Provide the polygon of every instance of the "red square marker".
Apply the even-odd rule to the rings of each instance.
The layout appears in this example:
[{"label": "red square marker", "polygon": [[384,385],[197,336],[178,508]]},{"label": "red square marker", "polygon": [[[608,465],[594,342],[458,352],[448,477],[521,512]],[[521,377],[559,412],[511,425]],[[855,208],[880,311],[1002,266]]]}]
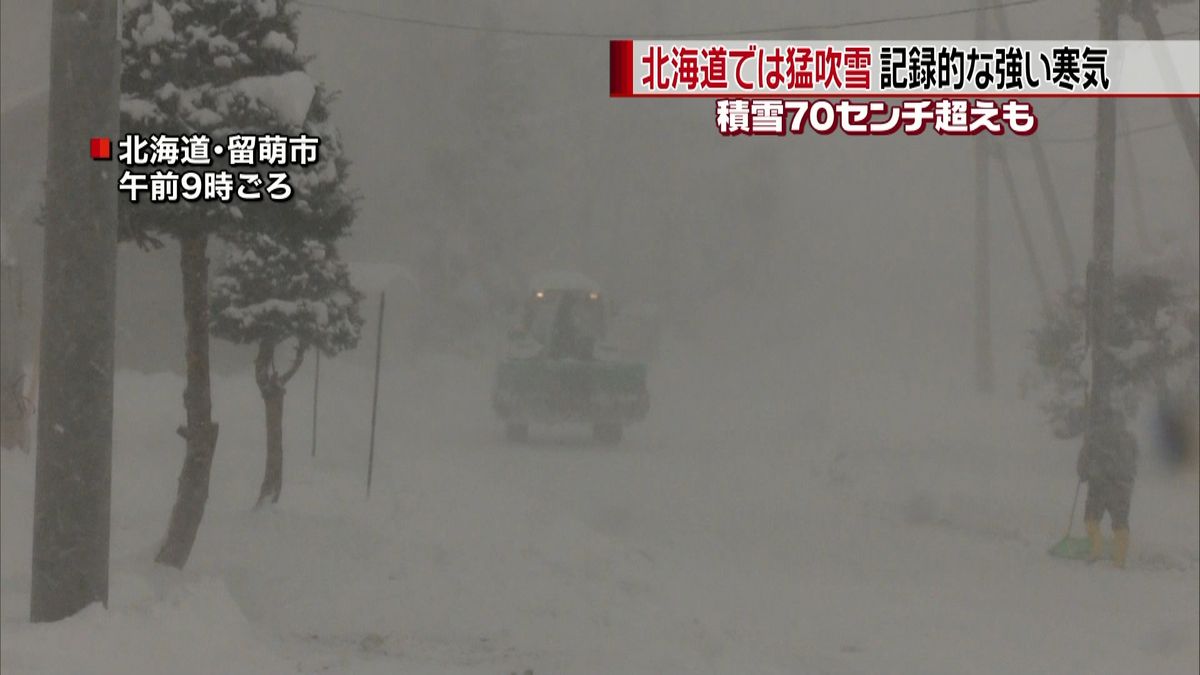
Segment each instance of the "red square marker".
[{"label": "red square marker", "polygon": [[90,142],[90,152],[92,160],[112,160],[112,148],[111,139],[106,137],[93,137]]}]

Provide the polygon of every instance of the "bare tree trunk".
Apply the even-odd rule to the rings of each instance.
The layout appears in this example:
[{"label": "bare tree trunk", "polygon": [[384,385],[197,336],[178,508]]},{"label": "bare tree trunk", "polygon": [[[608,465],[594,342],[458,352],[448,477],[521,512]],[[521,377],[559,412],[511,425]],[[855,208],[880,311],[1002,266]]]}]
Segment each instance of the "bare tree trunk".
[{"label": "bare tree trunk", "polygon": [[266,502],[276,503],[280,496],[282,484],[282,425],[283,403],[285,391],[274,369],[275,342],[271,340],[262,340],[259,345],[259,349],[255,361],[255,371],[256,379],[265,407],[267,449],[264,475],[256,508],[260,507]]},{"label": "bare tree trunk", "polygon": [[179,431],[186,441],[186,453],[178,484],[177,499],[172,512],[167,533],[155,562],[179,568],[186,564],[199,529],[208,496],[211,470],[219,426],[211,420],[211,392],[209,354],[209,323],[207,235],[194,234],[181,238],[181,262],[186,330],[186,387],[183,395],[188,424]]},{"label": "bare tree trunk", "polygon": [[267,449],[265,471],[257,506],[261,506],[268,501],[276,504],[280,497],[282,486],[283,454],[282,433],[282,424],[285,389],[274,382],[268,389],[262,392],[266,415]]},{"label": "bare tree trunk", "polygon": [[255,361],[255,376],[265,406],[267,451],[264,475],[256,508],[261,507],[265,502],[277,503],[281,495],[283,460],[282,425],[284,401],[286,393],[286,385],[299,369],[308,346],[302,342],[297,348],[291,366],[283,374],[277,371],[274,364],[275,352],[278,343],[270,339],[264,339],[259,344],[259,349]]}]

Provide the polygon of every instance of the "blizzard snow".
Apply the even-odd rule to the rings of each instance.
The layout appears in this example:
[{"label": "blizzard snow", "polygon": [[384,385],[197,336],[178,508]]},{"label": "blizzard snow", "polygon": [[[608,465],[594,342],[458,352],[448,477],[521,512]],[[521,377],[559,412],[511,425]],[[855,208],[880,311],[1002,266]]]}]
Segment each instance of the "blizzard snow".
[{"label": "blizzard snow", "polygon": [[278,675],[295,672],[295,666],[255,636],[258,630],[244,617],[223,583],[212,578],[184,585],[160,579],[157,588],[146,578],[119,574],[113,582],[137,589],[122,588],[123,606],[107,612],[97,604],[55,625],[24,625],[5,632],[3,658],[4,672],[71,673],[91,673],[97,675],[129,675],[133,673],[176,673],[182,675],[208,675],[233,672]]},{"label": "blizzard snow", "polygon": [[282,33],[275,31],[269,31],[263,40],[263,46],[283,52],[290,55],[296,51],[296,45],[292,40]]},{"label": "blizzard snow", "polygon": [[215,416],[222,430],[208,511],[190,564],[179,574],[150,563],[172,502],[182,449],[175,434],[182,383],[174,376],[119,373],[114,477],[112,597],[109,610],[94,608],[58,625],[27,624],[33,460],[29,455],[3,452],[2,659],[5,673],[525,673],[584,674],[607,673],[1195,673],[1198,666],[1198,501],[1196,480],[1157,471],[1148,452],[1134,498],[1132,568],[1123,571],[1050,559],[1044,551],[1063,532],[1074,484],[1073,445],[1053,441],[1030,402],[976,398],[950,383],[856,372],[848,362],[814,364],[775,349],[737,355],[713,346],[672,344],[652,373],[652,416],[617,448],[594,447],[569,429],[538,434],[528,446],[506,445],[487,408],[490,363],[457,359],[385,364],[378,448],[371,500],[364,495],[370,371],[352,357],[324,363],[318,456],[309,458],[310,367],[289,389],[284,493],[278,507],[252,512],[263,460],[262,407],[250,376],[215,381]]},{"label": "blizzard snow", "polygon": [[303,125],[316,90],[312,78],[301,70],[280,75],[270,76],[260,76],[243,78],[230,85],[231,90],[239,92],[271,109],[283,123],[298,127]]},{"label": "blizzard snow", "polygon": [[[486,47],[475,32],[416,32],[410,27],[305,7],[301,34],[313,75],[341,92],[331,122],[344,128],[353,181],[366,198],[347,256],[412,263],[404,231],[464,218],[465,189],[441,185],[474,170],[430,171],[448,146],[452,168],[480,160],[464,127],[494,114],[467,95],[516,91],[518,114],[495,111],[497,124],[530,128],[499,153],[515,156],[502,179],[483,179],[499,222],[543,221],[572,234],[584,205],[595,208],[588,230],[630,240],[597,256],[599,280],[635,289],[652,277],[638,257],[659,236],[678,235],[669,277],[682,284],[714,281],[697,246],[722,244],[704,231],[734,232],[776,296],[771,318],[738,315],[744,303],[694,294],[713,306],[713,320],[694,319],[698,337],[758,321],[768,336],[799,324],[827,327],[824,341],[801,335],[665,342],[651,372],[651,415],[615,448],[595,447],[573,430],[535,431],[531,444],[508,445],[488,408],[492,360],[449,358],[408,363],[386,345],[373,495],[364,498],[373,343],[323,363],[318,456],[309,457],[312,362],[288,387],[283,500],[275,507],[253,512],[265,455],[262,404],[251,374],[215,378],[214,417],[221,426],[208,508],[191,561],[181,573],[151,563],[170,512],[182,458],[180,377],[122,371],[117,376],[111,603],[50,626],[28,624],[34,456],[0,452],[0,669],[5,674],[283,673],[545,675],[684,673],[878,675],[1196,673],[1200,668],[1200,505],[1196,477],[1164,474],[1142,429],[1143,459],[1133,502],[1130,570],[1065,562],[1044,555],[1064,531],[1074,485],[1075,443],[1055,441],[1034,403],[1016,398],[1014,363],[1038,305],[1016,238],[997,220],[993,291],[1000,394],[983,400],[963,381],[969,371],[971,185],[951,139],[806,142],[774,155],[761,143],[741,152],[713,135],[705,109],[611,106],[591,76],[605,71],[604,53],[557,39],[517,44],[526,79],[493,78],[479,66],[510,43]],[[1136,136],[1142,184],[1155,187],[1145,214],[1163,254],[1147,265],[1196,278],[1195,182],[1172,129]],[[700,24],[674,19],[663,3],[504,3],[504,26],[586,27],[597,33],[735,27],[748,17],[738,3],[708,3]],[[4,0],[4,140],[45,137],[18,113],[44,99],[50,45],[47,3]],[[1080,262],[1088,249],[1094,148],[1087,142],[1054,145],[1052,165]],[[1090,34],[1093,3],[1046,3],[1013,15],[1014,35],[1043,38]],[[296,76],[245,92],[303,122],[314,84]],[[1082,101],[1044,112],[1046,138],[1091,137],[1094,111]],[[925,38],[970,30],[967,16],[856,33],[863,39]],[[380,265],[364,287],[388,288],[388,328],[409,319],[400,306],[416,282]],[[776,214],[737,211],[745,220],[713,220],[708,208],[759,200],[759,186],[782,194]],[[176,97],[204,129],[223,122],[219,111],[195,108],[202,91],[166,85],[156,99]],[[486,26],[480,6],[432,3],[412,14]],[[137,39],[204,41],[212,34],[175,35],[170,15],[157,8]],[[877,3],[833,3],[810,18],[833,22],[877,16]],[[794,2],[754,7],[754,25],[795,24]],[[1162,122],[1161,101],[1126,106],[1132,128]],[[4,178],[23,176],[44,147],[25,144]],[[1133,227],[1118,227],[1118,265],[1137,247]],[[337,4],[374,13],[390,3],[342,0]],[[1121,222],[1132,222],[1131,200],[1118,196]],[[253,0],[264,17],[278,11],[276,0]],[[571,265],[572,259],[541,259],[534,250],[529,264]],[[540,253],[569,244],[554,234]],[[673,316],[693,316],[688,308],[662,306]],[[1021,188],[1037,201],[1031,172]],[[1049,257],[1049,230],[1035,234]],[[432,73],[449,86],[427,88]]]},{"label": "blizzard snow", "polygon": [[162,113],[158,106],[152,101],[144,99],[127,96],[122,96],[119,104],[121,113],[129,116],[133,119],[140,122],[148,123],[162,118]]},{"label": "blizzard snow", "polygon": [[278,5],[277,0],[252,0],[251,4],[257,13],[262,18],[268,18],[276,15],[278,10]]},{"label": "blizzard snow", "polygon": [[598,292],[602,289],[598,283],[584,275],[573,271],[554,270],[541,272],[532,276],[529,285],[531,291],[543,290],[584,291],[593,291]]},{"label": "blizzard snow", "polygon": [[133,39],[139,46],[144,47],[174,40],[176,36],[173,27],[173,20],[168,9],[156,1],[152,6],[152,10],[150,14],[142,17],[133,33]]}]

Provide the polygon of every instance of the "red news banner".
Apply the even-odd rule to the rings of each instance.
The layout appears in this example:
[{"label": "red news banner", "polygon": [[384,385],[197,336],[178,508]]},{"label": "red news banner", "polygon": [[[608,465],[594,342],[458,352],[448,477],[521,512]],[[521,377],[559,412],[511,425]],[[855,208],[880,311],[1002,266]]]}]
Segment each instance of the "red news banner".
[{"label": "red news banner", "polygon": [[616,98],[713,98],[716,131],[725,136],[804,134],[886,135],[901,132],[912,135],[932,131],[944,135],[1004,134],[1027,135],[1037,130],[1037,118],[1030,99],[1076,97],[1200,98],[1200,41],[979,41],[947,42],[849,41],[843,42],[614,40],[610,42],[610,96]]}]

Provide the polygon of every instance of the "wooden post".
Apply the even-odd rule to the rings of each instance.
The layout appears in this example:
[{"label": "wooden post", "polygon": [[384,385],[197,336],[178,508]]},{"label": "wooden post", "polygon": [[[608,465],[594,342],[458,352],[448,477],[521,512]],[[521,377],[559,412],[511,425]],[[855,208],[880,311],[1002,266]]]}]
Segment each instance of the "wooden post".
[{"label": "wooden post", "polygon": [[320,349],[314,349],[315,353],[315,371],[311,421],[312,426],[311,437],[311,456],[315,458],[317,446],[317,425],[318,403],[320,376],[320,368],[321,354]]},{"label": "wooden post", "polygon": [[375,450],[375,441],[379,387],[383,329],[383,324],[385,305],[386,291],[381,291],[379,306],[377,332],[377,347],[375,363],[374,388],[372,408],[366,492],[367,497],[369,498],[372,483],[373,465]]},{"label": "wooden post", "polygon": [[119,129],[119,52],[116,3],[109,0],[54,0],[51,7],[50,85],[42,322],[33,534],[30,615],[33,622],[55,621],[71,616],[91,603],[108,601],[117,233],[117,162],[90,159],[91,138],[107,138],[114,155]]}]

